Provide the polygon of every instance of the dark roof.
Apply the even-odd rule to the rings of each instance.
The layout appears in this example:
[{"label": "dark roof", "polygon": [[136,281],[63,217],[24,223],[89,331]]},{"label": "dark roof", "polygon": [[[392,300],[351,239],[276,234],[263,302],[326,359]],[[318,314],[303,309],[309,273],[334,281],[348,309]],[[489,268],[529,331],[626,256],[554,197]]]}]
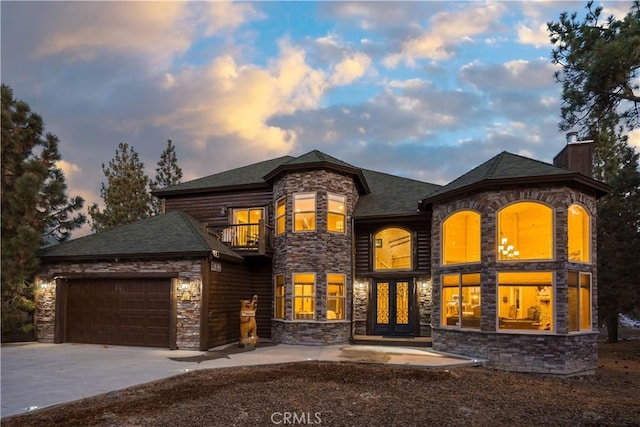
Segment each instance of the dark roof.
[{"label": "dark roof", "polygon": [[363,173],[369,185],[371,192],[360,197],[353,214],[354,218],[379,217],[386,217],[396,215],[416,214],[419,200],[431,193],[441,188],[441,186],[370,170],[364,169]]},{"label": "dark roof", "polygon": [[266,183],[263,177],[280,165],[295,159],[294,157],[288,156],[281,157],[245,166],[229,170],[208,176],[154,191],[153,194],[162,197],[175,194],[213,190],[219,190],[227,188],[235,188],[245,186],[265,185]]},{"label": "dark roof", "polygon": [[147,218],[139,221],[42,249],[38,255],[44,260],[67,259],[99,259],[153,257],[199,257],[206,256],[213,250],[217,250],[222,257],[240,260],[243,258],[228,247],[207,233],[202,224],[186,213],[179,211],[174,211],[169,213]]},{"label": "dark roof", "polygon": [[368,193],[370,189],[361,169],[317,150],[312,151],[279,165],[264,176],[264,180],[268,181],[274,178],[281,173],[287,171],[293,171],[310,168],[316,169],[320,168],[334,170],[353,175],[361,193],[364,194]]},{"label": "dark roof", "polygon": [[556,166],[540,161],[517,155],[504,151],[485,162],[436,191],[426,195],[423,202],[427,204],[437,200],[452,197],[465,192],[480,189],[486,189],[513,184],[525,184],[571,182],[594,189],[599,196],[608,193],[608,186],[592,179],[575,171]]}]

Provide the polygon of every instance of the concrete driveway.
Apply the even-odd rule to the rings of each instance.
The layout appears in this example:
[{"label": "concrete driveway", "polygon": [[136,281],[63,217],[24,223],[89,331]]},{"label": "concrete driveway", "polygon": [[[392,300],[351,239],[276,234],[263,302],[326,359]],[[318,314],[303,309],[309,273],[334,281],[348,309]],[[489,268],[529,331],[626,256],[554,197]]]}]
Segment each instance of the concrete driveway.
[{"label": "concrete driveway", "polygon": [[76,344],[55,344],[28,343],[3,345],[0,349],[1,373],[1,416],[5,417],[105,393],[181,374],[193,370],[307,361],[343,361],[437,368],[478,365],[480,361],[439,354],[426,349],[389,347],[340,345],[323,347],[313,346],[277,345],[262,342],[255,350],[246,351],[235,345],[203,352],[180,350]]}]

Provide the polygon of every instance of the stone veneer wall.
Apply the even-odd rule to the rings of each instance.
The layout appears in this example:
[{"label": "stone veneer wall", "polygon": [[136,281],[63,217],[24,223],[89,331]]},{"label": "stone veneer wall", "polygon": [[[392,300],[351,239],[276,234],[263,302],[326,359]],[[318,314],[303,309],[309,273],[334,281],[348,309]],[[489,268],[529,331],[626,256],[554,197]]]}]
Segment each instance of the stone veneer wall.
[{"label": "stone veneer wall", "polygon": [[[351,301],[353,288],[352,261],[352,231],[351,215],[359,197],[357,188],[351,176],[334,171],[321,169],[291,172],[279,176],[274,183],[274,202],[282,197],[286,197],[286,232],[280,235],[276,235],[274,241],[273,274],[283,274],[285,281],[285,317],[283,321],[274,320],[272,330],[272,340],[283,343],[300,344],[328,344],[347,343],[350,337]],[[293,288],[292,277],[293,273],[316,273],[316,294],[315,319],[310,321],[293,319]],[[293,194],[305,192],[316,192],[316,230],[308,232],[293,232]],[[326,320],[327,288],[326,277],[328,273],[344,274],[346,279],[345,288],[345,319],[341,321]],[[346,196],[345,233],[327,232],[327,213],[328,193]]]},{"label": "stone veneer wall", "polygon": [[[178,278],[172,281],[172,293],[177,301],[176,337],[176,344],[178,348],[183,349],[198,350],[200,345],[200,316],[202,296],[202,288],[201,265],[200,260],[169,260],[135,261],[124,260],[118,262],[59,263],[46,265],[38,274],[36,278],[36,312],[35,316],[36,336],[39,342],[53,342],[55,328],[56,284],[55,277],[67,274],[105,274],[106,278],[111,273],[178,273]],[[182,301],[182,297],[185,292],[190,292],[190,301]],[[182,289],[181,283],[188,283],[187,289]]]},{"label": "stone veneer wall", "polygon": [[[567,187],[542,187],[486,192],[463,196],[456,200],[433,206],[432,244],[433,297],[434,303],[432,327],[433,349],[487,359],[490,365],[501,369],[534,372],[573,373],[594,371],[597,366],[595,345],[597,333],[597,303],[596,198]],[[529,334],[519,331],[515,333],[497,331],[497,275],[499,271],[551,271],[555,273],[554,296],[555,317],[552,332],[537,332]],[[554,243],[555,259],[547,261],[519,261],[499,262],[496,257],[497,239],[497,212],[504,207],[517,201],[536,201],[544,203],[554,210],[555,239]],[[463,272],[481,272],[481,321],[479,330],[441,326],[441,274]],[[481,262],[472,264],[441,266],[441,224],[451,213],[464,209],[474,210],[481,214]],[[568,297],[567,274],[569,270],[592,273],[592,327],[590,332],[568,333]],[[582,205],[591,216],[591,263],[568,262],[567,250],[567,213],[569,206],[574,203]]]}]

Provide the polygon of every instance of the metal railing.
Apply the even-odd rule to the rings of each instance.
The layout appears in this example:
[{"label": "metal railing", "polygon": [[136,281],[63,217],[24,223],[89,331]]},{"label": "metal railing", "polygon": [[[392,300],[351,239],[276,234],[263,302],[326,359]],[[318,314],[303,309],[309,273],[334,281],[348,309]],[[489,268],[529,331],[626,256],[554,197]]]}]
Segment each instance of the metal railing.
[{"label": "metal railing", "polygon": [[266,225],[263,219],[257,223],[247,224],[230,224],[225,227],[221,227],[209,228],[209,231],[214,235],[222,242],[230,246],[233,250],[240,251],[246,251],[255,252],[261,255],[265,254],[273,249],[273,228]]}]

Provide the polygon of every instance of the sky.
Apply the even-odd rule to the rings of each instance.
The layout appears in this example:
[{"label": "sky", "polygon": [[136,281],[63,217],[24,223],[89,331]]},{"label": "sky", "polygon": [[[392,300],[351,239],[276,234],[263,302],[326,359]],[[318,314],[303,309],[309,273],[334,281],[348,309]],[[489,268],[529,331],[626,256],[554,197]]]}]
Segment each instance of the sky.
[{"label": "sky", "polygon": [[[443,185],[504,150],[548,162],[565,146],[565,133],[558,129],[562,89],[555,80],[546,22],[557,21],[562,11],[584,13],[586,1],[434,2],[157,2],[143,1],[113,2],[1,1],[1,79],[14,90],[14,97],[27,102],[45,121],[46,130],[58,136],[69,196],[83,196],[86,207],[100,202],[100,185],[107,182],[101,167],[112,159],[120,142],[133,146],[151,179],[169,138],[173,141],[185,181],[280,156],[296,156],[317,149],[356,166]],[[605,16],[624,17],[632,1],[603,2]],[[640,148],[640,130],[630,135],[630,143]],[[75,238],[90,232],[87,226],[73,234]]]}]

